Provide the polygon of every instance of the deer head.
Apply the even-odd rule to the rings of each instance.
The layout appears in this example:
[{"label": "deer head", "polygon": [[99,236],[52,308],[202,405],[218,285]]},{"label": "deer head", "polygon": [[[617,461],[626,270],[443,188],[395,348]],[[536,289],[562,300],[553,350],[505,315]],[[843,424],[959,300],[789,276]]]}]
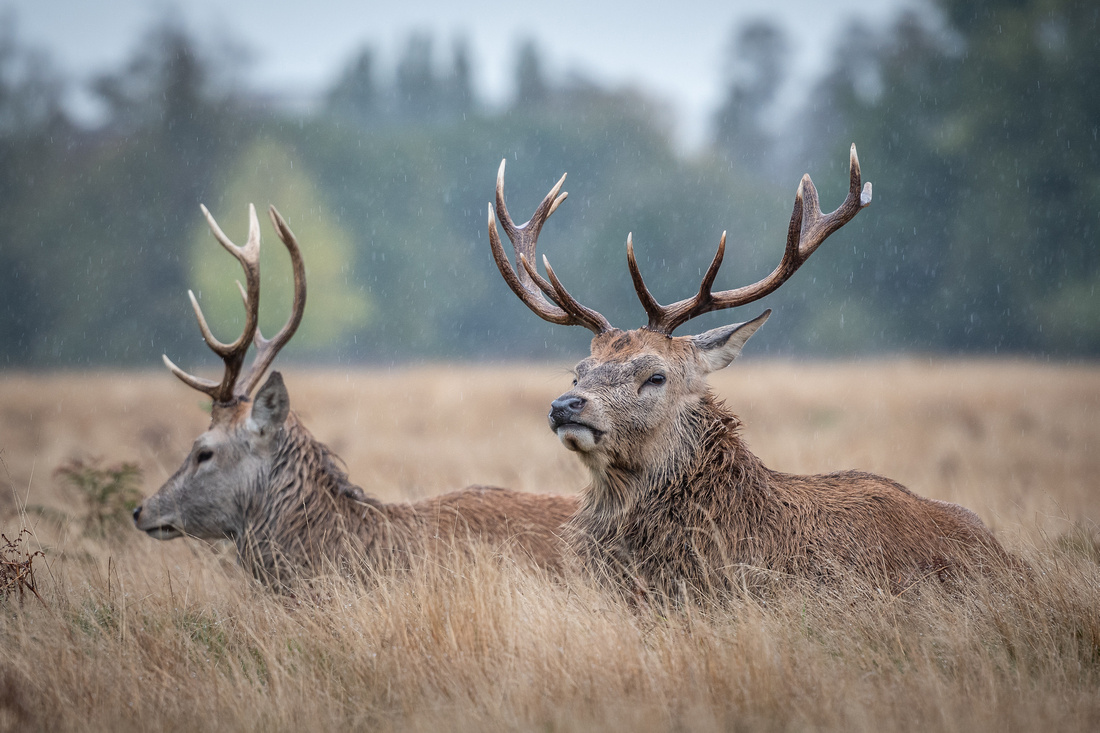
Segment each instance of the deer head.
[{"label": "deer head", "polygon": [[613,466],[629,470],[660,469],[686,438],[696,438],[691,425],[693,409],[709,396],[706,375],[733,362],[748,339],[770,315],[770,310],[750,321],[729,325],[691,336],[672,336],[676,328],[700,314],[752,303],[779,288],[829,236],[871,202],[871,184],[862,185],[855,145],[850,151],[850,191],[840,207],[828,215],[821,213],[816,188],[807,174],[803,177],[796,194],[783,257],[773,272],[755,284],[713,293],[712,287],[725,254],[726,234],[722,234],[718,249],[696,295],[666,306],[659,304],[646,287],[634,256],[632,234],[627,236],[627,264],[638,296],[648,316],[648,324],[630,332],[614,328],[603,315],[579,303],[565,288],[544,256],[545,277],[539,274],[534,263],[536,242],[544,223],[568,195],[560,192],[565,177],[558,181],[525,224],[515,225],[504,203],[504,161],[498,171],[495,213],[515,250],[517,266],[513,267],[500,242],[492,203],[489,207],[489,235],[493,256],[504,279],[519,298],[543,319],[558,324],[583,326],[594,332],[590,356],[577,364],[572,389],[553,401],[549,415],[550,427],[569,450],[576,451],[596,474]]},{"label": "deer head", "polygon": [[[238,284],[245,305],[246,321],[243,333],[231,345],[220,342],[212,335],[193,292],[188,293],[205,342],[226,364],[220,382],[189,375],[164,356],[165,365],[185,384],[210,396],[213,402],[211,425],[193,444],[192,450],[176,473],[151,497],[134,511],[135,526],[156,539],[170,539],[186,534],[205,539],[231,538],[240,531],[246,506],[269,471],[290,412],[288,394],[280,374],[274,371],[253,399],[249,396],[281,348],[291,339],[303,316],[306,294],[305,270],[296,238],[275,208],[268,209],[273,223],[291,258],[294,282],[293,311],[283,328],[270,340],[263,337],[258,327],[260,284],[259,261],[260,233],[255,208],[249,205],[250,224],[248,241],[239,248],[227,238],[205,206],[201,208],[217,241],[240,262],[244,270],[246,285]],[[249,369],[243,370],[246,353],[254,343],[257,352]]]}]

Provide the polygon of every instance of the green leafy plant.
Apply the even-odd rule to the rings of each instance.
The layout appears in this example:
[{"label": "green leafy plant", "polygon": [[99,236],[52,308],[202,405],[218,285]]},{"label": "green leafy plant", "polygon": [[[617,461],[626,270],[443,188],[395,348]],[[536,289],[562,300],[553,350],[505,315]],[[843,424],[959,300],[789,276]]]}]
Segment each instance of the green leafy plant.
[{"label": "green leafy plant", "polygon": [[67,483],[79,493],[84,503],[83,529],[88,534],[104,537],[112,530],[118,529],[126,525],[133,510],[140,503],[141,495],[137,487],[141,479],[141,470],[136,464],[125,462],[101,468],[99,459],[73,459],[57,468],[54,474],[65,479]]}]

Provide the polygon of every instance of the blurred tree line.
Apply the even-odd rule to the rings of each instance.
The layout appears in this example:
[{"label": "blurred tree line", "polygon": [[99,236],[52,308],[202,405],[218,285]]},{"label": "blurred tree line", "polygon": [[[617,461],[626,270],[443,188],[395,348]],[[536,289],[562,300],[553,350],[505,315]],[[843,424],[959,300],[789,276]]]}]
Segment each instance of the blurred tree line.
[{"label": "blurred tree line", "polygon": [[[1100,352],[1100,252],[1096,246],[1100,212],[1100,95],[1089,92],[1100,74],[1097,10],[1070,0],[998,0],[980,5],[940,0],[933,13],[906,15],[884,32],[853,25],[837,43],[832,65],[794,113],[780,103],[791,44],[779,28],[761,20],[734,29],[723,65],[726,87],[706,149],[684,155],[673,142],[669,109],[636,89],[608,89],[581,76],[548,77],[539,48],[530,40],[517,47],[512,101],[498,109],[478,98],[470,49],[460,38],[439,53],[432,36],[412,34],[395,64],[383,65],[369,46],[353,56],[315,106],[304,112],[248,89],[240,80],[240,51],[203,45],[179,24],[166,20],[143,37],[128,62],[87,85],[104,110],[104,121],[92,128],[71,121],[62,102],[69,85],[44,55],[22,45],[9,22],[0,29],[0,366],[149,365],[164,351],[183,366],[211,363],[185,299],[194,288],[217,335],[230,339],[242,323],[235,262],[213,241],[197,207],[204,202],[233,240],[246,239],[248,202],[276,205],[297,233],[306,257],[310,289],[306,320],[288,352],[339,363],[574,354],[587,343],[587,331],[552,327],[528,312],[502,283],[489,254],[486,225],[499,160],[508,158],[506,194],[511,213],[522,222],[565,170],[570,200],[555,213],[539,244],[574,295],[625,328],[645,322],[625,267],[625,236],[632,231],[640,264],[655,295],[665,303],[694,293],[724,229],[730,232],[726,263],[716,287],[734,287],[762,277],[778,263],[798,177],[810,171],[827,210],[839,204],[847,189],[847,148],[856,141],[866,178],[875,184],[874,204],[830,239],[785,287],[745,314],[709,314],[684,331],[701,330],[773,306],[777,317],[761,334],[759,350],[840,355],[892,350],[1093,356]],[[261,327],[271,333],[287,315],[290,287],[285,254],[265,217]]]}]

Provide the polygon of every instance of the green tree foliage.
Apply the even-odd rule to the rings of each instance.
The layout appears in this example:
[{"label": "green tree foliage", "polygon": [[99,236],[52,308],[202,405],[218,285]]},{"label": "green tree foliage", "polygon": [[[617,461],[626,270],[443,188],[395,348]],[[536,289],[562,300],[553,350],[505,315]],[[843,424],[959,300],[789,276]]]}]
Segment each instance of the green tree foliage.
[{"label": "green tree foliage", "polygon": [[769,210],[769,197],[736,182],[723,164],[679,160],[650,102],[632,91],[609,93],[579,81],[574,85],[546,91],[553,102],[540,112],[521,107],[501,117],[473,117],[419,129],[359,128],[322,122],[303,131],[312,142],[310,164],[344,227],[357,240],[355,270],[377,308],[371,321],[355,338],[357,355],[371,359],[499,354],[517,357],[575,348],[587,342],[586,332],[564,332],[538,320],[506,289],[490,258],[487,236],[487,204],[491,201],[500,158],[508,158],[507,204],[518,219],[525,219],[561,174],[568,171],[569,198],[544,230],[541,246],[577,295],[625,326],[639,326],[644,320],[625,266],[625,236],[633,230],[640,258],[658,292],[673,300],[694,291],[724,228],[747,222],[747,230],[732,237],[730,260],[746,255],[743,244],[753,241],[761,225],[756,209]]},{"label": "green tree foliage", "polygon": [[438,100],[438,82],[433,66],[433,41],[431,36],[423,33],[414,33],[409,37],[401,58],[398,62],[395,87],[399,108],[405,117],[416,118],[433,113],[435,104]]},{"label": "green tree foliage", "polygon": [[788,54],[788,46],[784,33],[769,20],[756,20],[735,29],[727,54],[726,79],[726,95],[714,118],[714,136],[717,147],[747,170],[757,172],[764,171],[775,158],[775,127],[768,118],[769,113],[773,114],[776,95],[786,76],[786,61]]},{"label": "green tree foliage", "polygon": [[472,70],[472,64],[469,46],[465,38],[456,38],[453,45],[452,54],[452,68],[447,86],[450,91],[450,101],[449,105],[456,113],[463,114],[469,113],[473,109],[475,97],[473,85]]},{"label": "green tree foliage", "polygon": [[[221,192],[214,215],[223,231],[239,246],[246,242],[248,231],[248,203],[256,204],[262,230],[260,328],[269,337],[280,329],[290,314],[293,295],[293,276],[287,252],[272,228],[266,212],[267,202],[288,202],[278,206],[298,239],[306,265],[308,306],[298,333],[287,348],[286,353],[315,351],[341,340],[352,331],[368,322],[368,300],[352,269],[354,241],[325,202],[314,178],[293,152],[292,147],[273,135],[260,135],[251,140],[230,167],[223,170],[226,179],[215,184]],[[222,340],[232,340],[243,326],[244,309],[234,280],[243,278],[233,259],[215,241],[205,220],[196,215],[188,248],[190,266],[188,281],[198,295],[209,324],[225,334]]]},{"label": "green tree foliage", "polygon": [[58,306],[52,297],[51,280],[55,273],[49,266],[52,247],[42,236],[39,216],[34,215],[41,201],[48,198],[55,178],[62,173],[65,147],[71,140],[71,129],[60,106],[64,83],[43,53],[22,45],[17,39],[14,19],[0,15],[0,345],[0,367],[23,363],[44,343]]},{"label": "green tree foliage", "polygon": [[5,220],[5,228],[14,238],[16,263],[26,299],[16,305],[18,324],[30,322],[24,348],[15,350],[13,362],[27,364],[133,363],[145,361],[177,339],[178,300],[163,297],[185,292],[187,285],[184,249],[174,246],[193,223],[195,207],[207,191],[224,151],[233,145],[239,122],[215,90],[200,50],[175,26],[157,26],[122,70],[100,78],[94,86],[107,106],[108,121],[96,134],[72,130],[66,135],[39,136],[41,153],[19,183],[32,182]]},{"label": "green tree foliage", "polygon": [[[673,145],[668,110],[636,89],[609,89],[576,74],[564,81],[545,72],[539,50],[530,40],[517,47],[514,103],[498,112],[479,102],[472,54],[460,38],[437,66],[432,37],[413,34],[391,67],[367,47],[353,56],[314,112],[288,111],[235,82],[233,53],[200,44],[170,18],[147,34],[127,62],[92,85],[107,114],[102,126],[86,131],[66,121],[60,102],[65,85],[42,56],[19,46],[9,23],[0,42],[0,365],[151,364],[165,351],[179,363],[210,363],[186,303],[186,289],[197,290],[215,331],[229,335],[242,324],[235,263],[214,244],[197,207],[204,202],[233,239],[246,237],[248,203],[277,205],[300,237],[309,271],[310,292],[305,322],[288,351],[334,361],[543,356],[583,349],[589,334],[538,321],[505,287],[489,255],[486,226],[498,162],[507,157],[507,201],[515,217],[523,221],[564,171],[570,196],[544,230],[540,246],[575,297],[627,328],[645,321],[625,267],[625,237],[632,231],[641,267],[657,299],[668,302],[694,293],[724,229],[730,238],[718,288],[740,286],[764,276],[779,262],[799,173],[810,172],[830,210],[847,192],[847,146],[856,141],[866,177],[875,183],[874,205],[841,230],[780,290],[750,312],[708,314],[690,326],[698,331],[775,306],[778,320],[758,337],[757,347],[845,354],[880,349],[1035,352],[1086,355],[1100,354],[1100,255],[1095,245],[1100,205],[1098,95],[1088,93],[1100,70],[1096,13],[1068,0],[1004,0],[980,6],[941,0],[939,20],[910,14],[885,33],[854,28],[838,43],[835,62],[788,129],[775,133],[774,96],[786,64],[783,35],[764,22],[733,30],[724,104],[716,114],[713,148],[687,157]],[[267,334],[281,326],[290,299],[285,255],[265,220],[263,328]]]},{"label": "green tree foliage", "polygon": [[368,47],[363,47],[353,58],[340,75],[326,96],[326,105],[330,114],[362,124],[369,123],[380,111],[381,100],[375,77],[375,53]]},{"label": "green tree foliage", "polygon": [[[844,257],[851,272],[851,309],[871,314],[883,342],[894,348],[920,348],[953,351],[1042,351],[1066,354],[1100,354],[1100,251],[1097,246],[1100,205],[1100,100],[1089,91],[1100,73],[1100,29],[1095,8],[1069,0],[1017,0],[977,4],[946,0],[941,4],[946,24],[939,28],[916,16],[906,16],[883,38],[853,28],[838,54],[835,68],[817,98],[814,116],[836,142],[857,140],[866,169],[875,183],[875,206],[860,219],[867,248]],[[820,328],[827,331],[837,314],[824,311]]]},{"label": "green tree foliage", "polygon": [[542,105],[545,101],[548,94],[548,87],[542,67],[542,60],[537,46],[533,40],[526,39],[519,45],[515,75],[515,96],[514,103],[517,108],[522,106],[531,109]]}]

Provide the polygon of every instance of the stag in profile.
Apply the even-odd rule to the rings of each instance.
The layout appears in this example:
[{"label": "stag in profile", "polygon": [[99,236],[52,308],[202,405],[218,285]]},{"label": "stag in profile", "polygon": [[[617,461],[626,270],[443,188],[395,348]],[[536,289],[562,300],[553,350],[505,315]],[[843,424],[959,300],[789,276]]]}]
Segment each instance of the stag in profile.
[{"label": "stag in profile", "polygon": [[[293,411],[281,373],[273,371],[256,393],[251,395],[281,348],[292,338],[302,318],[306,300],[305,268],[296,238],[274,207],[269,208],[272,222],[291,259],[294,285],[292,312],[282,329],[269,340],[258,330],[260,230],[255,210],[250,204],[248,243],[239,248],[225,235],[205,207],[201,208],[217,241],[241,263],[246,285],[238,285],[245,304],[246,320],[242,335],[229,345],[215,339],[192,292],[188,292],[205,343],[225,362],[222,379],[215,381],[187,374],[164,356],[165,365],[183,382],[212,399],[211,425],[196,440],[180,468],[132,514],[137,528],[155,539],[167,540],[186,535],[205,540],[229,539],[235,543],[240,561],[259,579],[272,586],[285,586],[295,579],[335,569],[361,575],[408,566],[416,556],[438,556],[480,541],[549,569],[560,566],[562,526],[576,508],[576,497],[534,494],[476,485],[414,503],[383,503],[350,482],[335,454],[312,436]],[[256,353],[251,365],[244,370],[245,355],[254,342]]]}]

